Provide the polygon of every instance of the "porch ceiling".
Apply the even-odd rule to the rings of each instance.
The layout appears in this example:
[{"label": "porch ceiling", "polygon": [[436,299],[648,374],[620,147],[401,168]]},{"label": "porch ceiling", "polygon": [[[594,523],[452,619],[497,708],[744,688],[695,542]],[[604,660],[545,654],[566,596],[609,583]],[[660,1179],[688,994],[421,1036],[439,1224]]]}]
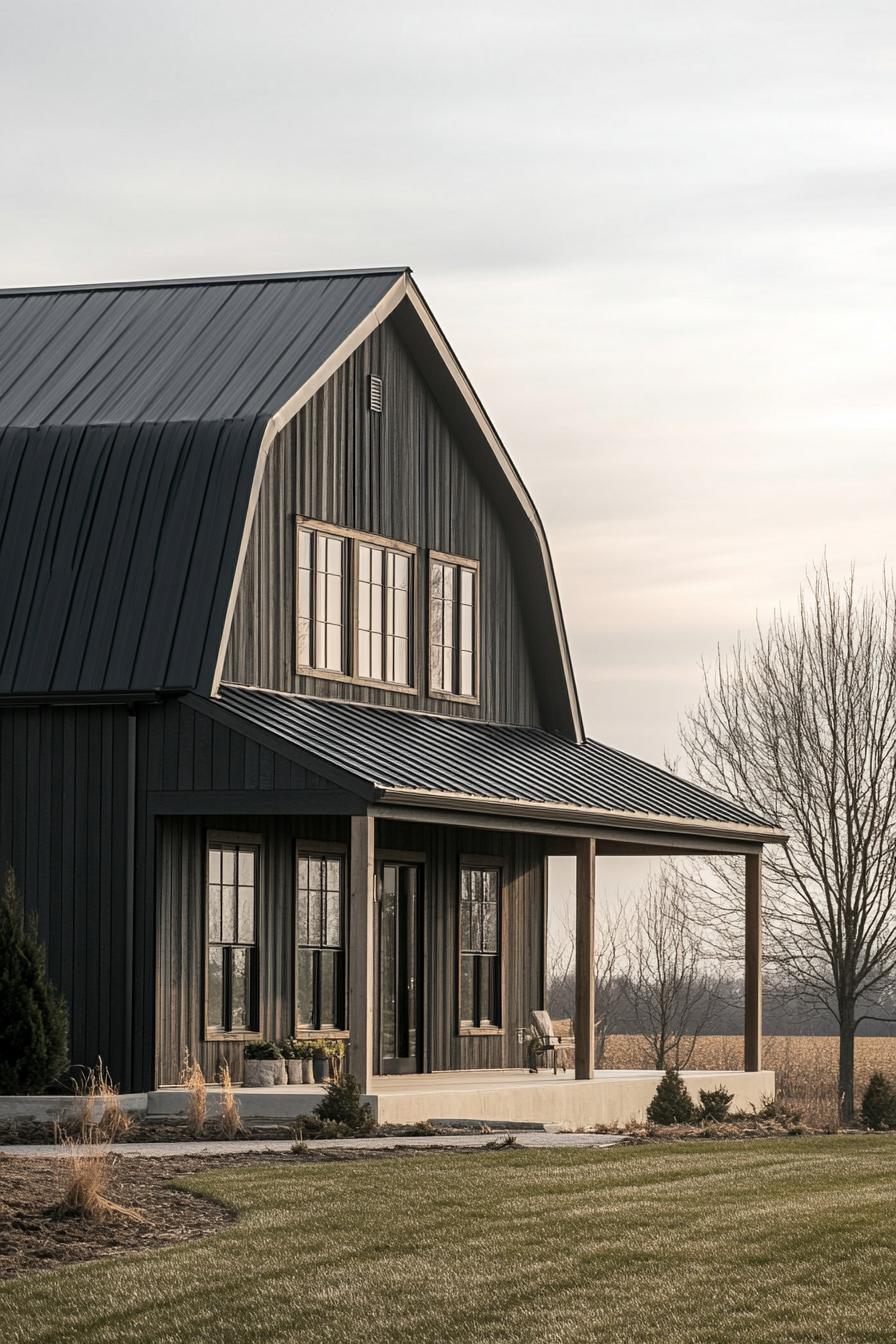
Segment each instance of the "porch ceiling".
[{"label": "porch ceiling", "polygon": [[325,776],[374,805],[484,814],[575,826],[589,825],[647,832],[676,832],[723,839],[751,846],[787,839],[772,824],[734,802],[717,797],[648,763],[589,739],[579,743],[539,729],[308,697],[222,684],[218,698],[189,697],[190,702],[216,717],[224,716],[251,736],[260,733]]}]

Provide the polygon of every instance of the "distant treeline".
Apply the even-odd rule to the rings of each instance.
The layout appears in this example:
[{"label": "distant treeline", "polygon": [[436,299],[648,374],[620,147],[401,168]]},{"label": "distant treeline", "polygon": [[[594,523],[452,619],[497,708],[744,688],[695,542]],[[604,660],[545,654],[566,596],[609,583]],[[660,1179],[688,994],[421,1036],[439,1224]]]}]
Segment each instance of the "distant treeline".
[{"label": "distant treeline", "polygon": [[[767,984],[764,993],[764,1031],[766,1035],[797,1036],[825,1036],[837,1034],[836,1019],[818,1003],[800,1001],[794,991]],[[743,1029],[743,1002],[740,982],[733,980],[722,980],[711,995],[708,1014],[700,1029],[702,1035],[738,1035]],[[598,1019],[606,1015],[605,1032],[611,1035],[637,1034],[639,1029],[634,1010],[626,994],[624,976],[618,976],[596,988],[596,1014]],[[558,1019],[573,1019],[575,999],[573,974],[569,974],[549,980],[547,1010]],[[896,1036],[896,1022],[869,1021],[862,1024],[857,1033],[861,1036],[887,1037]],[[879,1002],[873,1011],[880,1013]],[[896,1019],[896,1003],[892,1012]]]}]

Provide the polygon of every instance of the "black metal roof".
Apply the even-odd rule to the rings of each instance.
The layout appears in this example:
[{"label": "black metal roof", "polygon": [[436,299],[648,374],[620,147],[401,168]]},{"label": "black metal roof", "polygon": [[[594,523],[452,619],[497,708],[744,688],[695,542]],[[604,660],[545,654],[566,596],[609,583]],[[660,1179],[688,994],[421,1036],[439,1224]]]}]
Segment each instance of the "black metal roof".
[{"label": "black metal roof", "polygon": [[0,694],[96,693],[167,687],[212,686],[264,431],[271,417],[320,369],[405,273],[397,270],[0,291]]},{"label": "black metal roof", "polygon": [[387,801],[414,801],[410,795],[431,795],[430,805],[437,806],[445,796],[567,808],[571,814],[598,813],[612,816],[677,819],[717,827],[746,827],[770,837],[775,826],[732,801],[719,798],[657,767],[589,739],[579,743],[537,728],[492,723],[223,685],[216,701],[232,714],[316,758],[321,774],[356,780]]}]

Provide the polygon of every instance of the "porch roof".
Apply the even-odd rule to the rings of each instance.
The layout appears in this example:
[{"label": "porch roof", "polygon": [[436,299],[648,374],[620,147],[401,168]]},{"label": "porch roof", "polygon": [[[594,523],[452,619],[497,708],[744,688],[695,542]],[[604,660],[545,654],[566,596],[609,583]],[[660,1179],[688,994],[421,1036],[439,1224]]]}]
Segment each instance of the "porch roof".
[{"label": "porch roof", "polygon": [[315,770],[371,801],[415,807],[465,808],[529,817],[543,813],[567,822],[604,823],[649,829],[680,828],[707,835],[740,837],[753,843],[781,842],[787,837],[770,822],[731,800],[720,798],[653,765],[590,739],[578,743],[540,729],[225,685],[212,703],[313,760]]}]

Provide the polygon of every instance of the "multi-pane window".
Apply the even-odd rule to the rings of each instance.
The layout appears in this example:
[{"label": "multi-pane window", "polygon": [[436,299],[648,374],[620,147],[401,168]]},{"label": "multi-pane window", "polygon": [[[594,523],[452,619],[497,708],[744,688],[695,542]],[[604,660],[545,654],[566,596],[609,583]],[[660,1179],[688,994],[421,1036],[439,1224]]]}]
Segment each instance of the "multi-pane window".
[{"label": "multi-pane window", "polygon": [[411,557],[401,550],[363,542],[358,544],[357,633],[357,661],[356,674],[360,677],[404,686],[410,684],[411,568]]},{"label": "multi-pane window", "polygon": [[500,1026],[500,868],[462,866],[461,871],[460,912],[460,1019],[462,1027]]},{"label": "multi-pane window", "polygon": [[430,565],[430,689],[436,692],[472,697],[476,694],[477,570],[471,563],[435,558]]},{"label": "multi-pane window", "polygon": [[257,1029],[257,948],[258,846],[210,841],[207,853],[207,1027],[210,1032],[251,1031]]},{"label": "multi-pane window", "polygon": [[340,673],[346,673],[346,652],[347,538],[300,526],[298,530],[298,556],[297,649],[299,665],[319,670]]},{"label": "multi-pane window", "polygon": [[297,1025],[301,1028],[318,1030],[341,1029],[344,1025],[344,980],[343,859],[339,855],[299,852],[296,856],[296,955]]}]

